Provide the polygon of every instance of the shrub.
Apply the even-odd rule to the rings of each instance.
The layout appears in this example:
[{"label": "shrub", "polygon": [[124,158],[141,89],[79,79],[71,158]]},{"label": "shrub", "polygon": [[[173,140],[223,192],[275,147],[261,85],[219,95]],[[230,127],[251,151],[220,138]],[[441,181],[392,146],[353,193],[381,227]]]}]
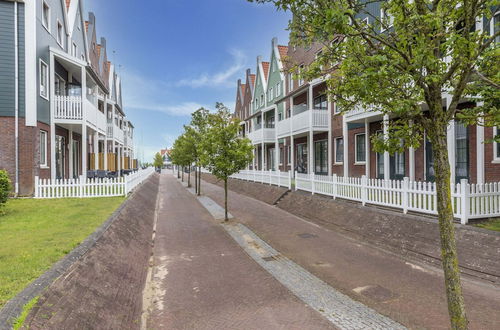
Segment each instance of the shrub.
[{"label": "shrub", "polygon": [[10,193],[11,189],[11,182],[9,178],[8,173],[4,170],[0,170],[0,208],[6,203]]}]

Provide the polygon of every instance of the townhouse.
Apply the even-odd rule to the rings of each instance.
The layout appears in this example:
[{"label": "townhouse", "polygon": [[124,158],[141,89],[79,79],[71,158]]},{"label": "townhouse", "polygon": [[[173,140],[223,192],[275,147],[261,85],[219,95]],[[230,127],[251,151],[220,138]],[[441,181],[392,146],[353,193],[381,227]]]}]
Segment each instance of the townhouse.
[{"label": "townhouse", "polygon": [[[376,133],[386,131],[390,118],[381,113],[359,109],[341,115],[335,104],[325,96],[326,85],[323,79],[308,81],[298,78],[289,70],[294,67],[300,70],[313,62],[323,47],[319,44],[313,44],[308,47],[279,46],[273,38],[270,62],[263,62],[260,56],[257,61],[255,84],[247,78],[245,86],[238,80],[235,115],[243,121],[242,125],[255,147],[255,158],[249,169],[290,171],[300,173],[314,173],[320,175],[335,175],[347,177],[360,177],[364,175],[369,178],[400,180],[407,176],[411,181],[434,181],[434,169],[431,144],[426,138],[419,148],[410,148],[399,154],[378,153],[373,150],[370,137]],[[497,128],[478,126],[466,126],[453,120],[448,127],[448,150],[454,183],[466,178],[471,183],[500,182],[500,144],[483,142],[497,135]],[[493,32],[499,28],[499,16],[498,12],[491,20],[478,20],[476,28]],[[373,15],[380,15],[380,4],[369,5]],[[472,102],[465,100],[459,105],[459,109],[475,106]],[[443,102],[449,102],[449,95],[443,94]],[[363,17],[369,22],[373,17]]]},{"label": "townhouse", "polygon": [[66,179],[80,177],[103,177],[120,175],[137,167],[137,162],[134,158],[134,125],[126,118],[123,106],[121,79],[114,64],[109,61],[105,38],[97,39],[96,19],[93,13],[86,15],[83,9],[83,0],[62,0],[10,1],[0,0],[0,168],[8,170],[18,195],[32,195],[35,177],[50,179]]}]

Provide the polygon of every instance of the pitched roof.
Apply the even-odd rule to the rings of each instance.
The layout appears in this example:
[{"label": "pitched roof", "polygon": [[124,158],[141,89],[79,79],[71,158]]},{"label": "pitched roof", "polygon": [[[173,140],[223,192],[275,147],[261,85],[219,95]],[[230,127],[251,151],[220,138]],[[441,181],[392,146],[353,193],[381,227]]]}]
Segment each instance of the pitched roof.
[{"label": "pitched roof", "polygon": [[254,74],[250,74],[249,76],[251,84],[250,88],[251,86],[252,90],[255,86],[256,75]]},{"label": "pitched roof", "polygon": [[242,97],[242,101],[243,101],[245,94],[245,89],[246,85],[245,84],[241,84],[240,86]]},{"label": "pitched roof", "polygon": [[270,64],[269,62],[262,62],[262,65],[265,79],[267,82],[269,70]]},{"label": "pitched roof", "polygon": [[288,46],[286,46],[278,45],[278,49],[280,56],[281,60],[282,59],[287,56],[288,50]]}]

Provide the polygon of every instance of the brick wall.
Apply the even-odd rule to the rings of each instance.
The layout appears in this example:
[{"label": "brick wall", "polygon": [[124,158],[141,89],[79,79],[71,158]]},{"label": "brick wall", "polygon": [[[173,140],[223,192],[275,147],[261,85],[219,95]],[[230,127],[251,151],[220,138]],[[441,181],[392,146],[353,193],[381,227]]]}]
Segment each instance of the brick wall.
[{"label": "brick wall", "polygon": [[[42,129],[49,132],[49,126],[39,121],[37,127],[29,127],[25,126],[24,118],[19,118],[19,192],[21,196],[28,196],[33,194],[34,190],[34,177],[37,175],[43,178],[50,178],[50,168],[40,169],[39,162],[39,131]],[[0,168],[7,170],[13,183],[15,182],[15,121],[14,117],[0,117],[0,154]],[[50,164],[50,136],[48,136],[47,154],[48,164]]]}]

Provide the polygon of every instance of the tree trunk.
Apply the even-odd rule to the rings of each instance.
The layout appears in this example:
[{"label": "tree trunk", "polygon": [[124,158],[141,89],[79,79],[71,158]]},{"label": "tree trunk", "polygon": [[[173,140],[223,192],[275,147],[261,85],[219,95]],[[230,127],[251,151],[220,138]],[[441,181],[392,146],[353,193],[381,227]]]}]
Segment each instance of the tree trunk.
[{"label": "tree trunk", "polygon": [[199,176],[198,181],[199,179],[198,188],[198,196],[202,195],[201,194],[201,166],[199,169]]},{"label": "tree trunk", "polygon": [[194,176],[195,184],[195,194],[197,194],[198,188],[198,169],[196,165],[195,168],[195,178]]},{"label": "tree trunk", "polygon": [[184,182],[184,165],[181,169],[182,175],[182,182]]},{"label": "tree trunk", "polygon": [[225,221],[228,221],[228,195],[227,182],[227,178],[225,178],[224,181],[224,185],[225,203]]},{"label": "tree trunk", "polygon": [[191,186],[190,180],[191,174],[190,176],[191,170],[191,166],[189,166],[188,169],[189,169],[188,174],[188,188],[192,187]]},{"label": "tree trunk", "polygon": [[178,180],[180,177],[180,173],[179,166],[177,166],[177,176]]},{"label": "tree trunk", "polygon": [[440,234],[442,263],[444,274],[448,306],[451,324],[452,329],[468,329],[468,323],[466,315],[461,283],[457,252],[452,202],[451,196],[450,167],[447,146],[447,125],[443,125],[437,124],[436,130],[431,135],[432,149],[434,161],[436,177],[437,201],[437,206]]}]

